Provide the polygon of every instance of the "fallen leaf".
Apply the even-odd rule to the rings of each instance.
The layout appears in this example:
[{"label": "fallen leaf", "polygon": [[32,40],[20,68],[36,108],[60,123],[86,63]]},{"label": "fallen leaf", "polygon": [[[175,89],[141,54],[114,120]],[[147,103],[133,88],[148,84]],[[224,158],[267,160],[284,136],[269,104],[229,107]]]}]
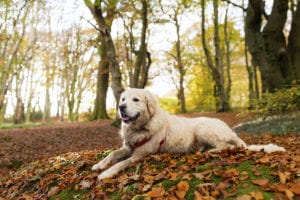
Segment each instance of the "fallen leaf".
[{"label": "fallen leaf", "polygon": [[293,184],[291,188],[290,187],[290,191],[291,191],[296,194],[299,195],[300,195],[300,182]]},{"label": "fallen leaf", "polygon": [[48,191],[47,196],[50,197],[54,196],[56,193],[57,195],[57,193],[59,189],[59,187],[57,186],[53,186],[55,187],[50,187],[52,188]]},{"label": "fallen leaf", "polygon": [[84,180],[82,180],[79,185],[83,188],[81,189],[87,189],[91,187],[92,183],[88,181]]},{"label": "fallen leaf", "polygon": [[255,199],[256,200],[264,200],[264,196],[262,192],[259,192],[255,191],[257,192],[252,192],[250,193],[251,197]]},{"label": "fallen leaf", "polygon": [[185,191],[184,191],[179,190],[175,191],[176,195],[179,199],[183,199],[185,197],[186,193]]},{"label": "fallen leaf", "polygon": [[288,189],[288,186],[285,184],[277,184],[279,185],[275,185],[277,186],[275,187],[277,191],[282,192],[283,192]]},{"label": "fallen leaf", "polygon": [[255,162],[257,163],[264,164],[271,162],[270,161],[269,157],[263,157],[259,159]]},{"label": "fallen leaf", "polygon": [[186,193],[189,189],[189,183],[186,181],[180,181],[177,185],[178,190],[185,191]]},{"label": "fallen leaf", "polygon": [[152,190],[148,192],[149,197],[154,198],[162,197],[163,196],[165,192],[164,188],[160,187],[154,187],[156,188],[152,188]]},{"label": "fallen leaf", "polygon": [[293,192],[289,191],[291,190],[286,190],[285,193],[286,197],[291,200],[292,200],[294,196]]},{"label": "fallen leaf", "polygon": [[254,179],[256,180],[251,180],[251,182],[257,185],[263,186],[261,185],[265,185],[270,181],[267,179]]},{"label": "fallen leaf", "polygon": [[235,199],[238,200],[251,200],[251,196],[249,195],[241,195],[243,196],[239,196]]},{"label": "fallen leaf", "polygon": [[280,180],[280,184],[281,183],[285,184],[287,179],[287,175],[285,173],[279,172],[278,175]]},{"label": "fallen leaf", "polygon": [[149,190],[152,186],[152,184],[147,184],[143,187],[142,191],[145,192]]}]

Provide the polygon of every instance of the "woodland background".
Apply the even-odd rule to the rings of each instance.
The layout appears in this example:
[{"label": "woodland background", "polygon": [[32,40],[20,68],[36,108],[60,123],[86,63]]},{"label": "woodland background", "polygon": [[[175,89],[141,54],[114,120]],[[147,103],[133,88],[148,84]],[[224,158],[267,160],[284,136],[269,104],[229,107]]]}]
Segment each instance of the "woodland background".
[{"label": "woodland background", "polygon": [[263,1],[259,0],[239,1],[189,1],[154,1],[142,0],[120,1],[115,0],[107,1],[95,0],[73,1],[69,0],[64,2],[43,0],[33,1],[27,0],[23,1],[5,0],[0,2],[1,27],[0,31],[0,124],[7,122],[20,123],[34,121],[49,121],[52,116],[62,120],[75,121],[81,119],[104,119],[110,117],[114,118],[114,109],[117,104],[120,94],[126,87],[148,88],[161,97],[160,102],[164,108],[173,113],[199,111],[228,111],[232,109],[245,109],[250,108],[271,114],[295,111],[299,110],[300,42],[300,8],[299,1],[291,0]]},{"label": "woodland background", "polygon": [[[203,199],[299,199],[300,195],[300,85],[300,4],[299,0],[198,0],[156,0],[93,0],[68,0],[60,1],[38,0],[0,0],[0,127],[0,138],[0,199]],[[285,148],[286,152],[267,154],[263,151],[251,152],[244,149],[225,150],[219,153],[157,154],[148,156],[128,168],[117,176],[102,182],[97,181],[98,172],[91,171],[91,167],[121,145],[118,129],[111,124],[118,121],[115,110],[121,92],[128,87],[146,88],[158,95],[161,106],[170,112],[189,117],[205,116],[219,118],[232,127],[247,144],[261,144],[274,143]],[[51,124],[53,121],[72,122]]]}]

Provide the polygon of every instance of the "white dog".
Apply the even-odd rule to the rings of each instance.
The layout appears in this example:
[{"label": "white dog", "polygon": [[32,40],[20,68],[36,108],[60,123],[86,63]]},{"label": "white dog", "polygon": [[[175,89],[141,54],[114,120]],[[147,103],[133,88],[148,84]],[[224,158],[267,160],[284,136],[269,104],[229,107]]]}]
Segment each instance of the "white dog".
[{"label": "white dog", "polygon": [[240,147],[246,148],[254,151],[258,151],[263,149],[267,152],[280,151],[286,151],[283,147],[271,144],[267,145],[255,145],[247,146],[245,142],[237,136],[235,132],[222,121],[218,119],[204,117],[194,118],[187,118],[171,115],[161,109],[158,104],[155,97],[149,91],[142,89],[129,89],[122,93],[119,104],[119,115],[122,120],[122,125],[120,133],[123,139],[123,146],[119,149],[112,152],[104,159],[92,167],[92,170],[105,170],[110,165],[114,165],[97,176],[99,180],[112,177],[129,166],[129,164],[137,161],[147,155],[159,152],[179,153],[186,152],[191,152],[196,150],[203,151],[207,150],[212,151],[220,151],[227,148]]}]

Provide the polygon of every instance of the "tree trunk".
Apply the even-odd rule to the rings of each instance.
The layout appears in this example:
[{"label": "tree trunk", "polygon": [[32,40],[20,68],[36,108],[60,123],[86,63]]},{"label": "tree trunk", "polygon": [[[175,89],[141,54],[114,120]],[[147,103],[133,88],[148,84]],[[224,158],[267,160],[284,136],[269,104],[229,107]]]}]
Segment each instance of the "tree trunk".
[{"label": "tree trunk", "polygon": [[[110,33],[110,27],[114,17],[116,6],[116,2],[110,1],[109,2],[107,6],[107,11],[106,18],[104,18],[102,11],[101,2],[101,1],[96,0],[94,4],[92,4],[90,0],[85,0],[85,4],[87,5],[91,12],[98,25],[97,29],[99,32],[101,39],[105,44],[107,49],[107,57],[109,65],[109,71],[111,75],[111,85],[116,102],[116,109],[118,109],[118,107],[120,96],[124,89],[123,88],[121,82],[121,73],[119,64],[117,60],[115,47]],[[118,123],[119,119],[118,114],[116,114],[116,120],[114,124]],[[107,23],[106,20],[104,19],[107,19]]]},{"label": "tree trunk", "polygon": [[43,114],[43,118],[42,119],[44,123],[45,121],[49,120],[50,116],[51,105],[50,96],[50,90],[49,92],[50,88],[49,89],[50,85],[50,83],[49,85],[50,80],[48,75],[46,75],[47,77],[46,90],[45,101]]},{"label": "tree trunk", "polygon": [[[107,54],[106,45],[104,41],[103,40],[100,44],[99,49],[100,59],[98,71],[97,80],[97,87],[95,105],[92,117],[92,120],[101,119],[107,119],[109,118],[106,110],[106,100],[108,87],[109,75],[109,64],[107,58]],[[102,39],[101,37],[100,40]]]},{"label": "tree trunk", "polygon": [[216,86],[215,95],[219,96],[216,100],[216,106],[217,111],[222,112],[227,111],[230,109],[228,95],[227,97],[224,82],[224,77],[222,59],[220,44],[219,30],[218,13],[218,0],[214,0],[213,2],[214,12],[214,42],[215,52],[214,59],[215,63],[214,63],[206,41],[205,32],[205,1],[201,0],[201,5],[202,9],[201,16],[202,20],[201,27],[201,37],[202,45],[206,58],[207,64],[210,70]]},{"label": "tree trunk", "polygon": [[[294,81],[298,84],[300,84],[300,36],[300,4],[299,0],[296,7],[296,11],[294,12],[293,19],[291,27],[291,29],[288,40],[288,50],[289,56],[291,63],[291,71],[292,71],[288,76],[294,75],[294,77],[291,78],[293,79],[297,81]],[[290,78],[288,78],[288,79],[292,79]]]},{"label": "tree trunk", "polygon": [[178,69],[179,73],[179,89],[178,94],[180,106],[180,112],[182,113],[186,113],[186,106],[184,88],[184,84],[183,86],[184,80],[185,72],[182,60],[181,49],[180,29],[180,25],[178,21],[178,8],[175,12],[174,20],[175,22],[177,39],[176,44],[176,56],[177,64],[176,68]]},{"label": "tree trunk", "polygon": [[224,21],[224,35],[225,45],[226,63],[226,67],[227,85],[225,90],[226,92],[227,99],[228,103],[230,99],[231,87],[232,83],[230,70],[231,68],[231,55],[230,44],[231,40],[230,37],[230,33],[228,33],[228,13],[229,7],[226,8],[226,9]]},{"label": "tree trunk", "polygon": [[[273,92],[284,87],[291,82],[292,78],[291,77],[292,72],[287,50],[285,36],[284,38],[283,30],[287,17],[288,1],[284,0],[274,0],[271,14],[267,17],[264,10],[264,2],[260,0],[250,0],[248,5],[245,26],[245,38],[249,51],[252,56],[252,62],[254,66],[258,66],[261,72],[262,84],[262,92]],[[268,21],[262,31],[262,17],[264,14]]]},{"label": "tree trunk", "polygon": [[141,82],[142,73],[148,73],[147,71],[143,71],[142,68],[143,65],[145,65],[147,53],[146,36],[148,25],[148,18],[147,20],[148,12],[148,4],[146,0],[141,0],[142,4],[142,9],[141,13],[142,21],[142,30],[141,34],[140,47],[138,52],[137,53],[133,76],[133,85],[130,87],[139,88],[144,88],[145,86],[145,84]]}]

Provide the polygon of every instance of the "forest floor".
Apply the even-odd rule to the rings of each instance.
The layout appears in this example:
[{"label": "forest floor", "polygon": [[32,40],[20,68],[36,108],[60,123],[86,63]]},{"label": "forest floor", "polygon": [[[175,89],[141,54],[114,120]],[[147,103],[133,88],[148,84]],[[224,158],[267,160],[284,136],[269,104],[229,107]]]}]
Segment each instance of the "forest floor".
[{"label": "forest floor", "polygon": [[[150,156],[141,161],[144,171],[137,174],[141,167],[134,165],[117,178],[108,181],[99,185],[96,179],[98,173],[90,171],[91,166],[97,162],[104,155],[106,150],[118,148],[121,144],[117,128],[111,126],[111,120],[103,120],[102,121],[71,123],[57,123],[40,127],[4,130],[0,130],[0,198],[14,198],[12,197],[46,199],[50,197],[54,199],[67,199],[76,196],[80,199],[130,199],[138,194],[142,194],[141,199],[169,197],[192,199],[208,196],[215,198],[243,197],[245,199],[253,199],[267,198],[268,195],[290,199],[294,197],[300,198],[300,141],[299,135],[291,133],[282,136],[265,133],[257,135],[251,134],[240,134],[241,138],[248,144],[258,144],[275,143],[286,148],[288,152],[267,155],[262,152],[249,152],[241,149],[230,152],[226,151],[216,155],[212,154],[174,155],[161,154],[157,156]],[[222,119],[231,127],[248,120],[252,116],[239,116],[235,111],[226,113],[204,113],[186,114],[187,117],[207,116]],[[240,187],[249,188],[249,184],[252,191],[241,192]],[[235,166],[242,166],[246,165],[248,169],[242,169]],[[236,167],[235,170],[228,170],[232,167]],[[156,167],[152,166],[154,161]],[[248,179],[252,181],[244,182]]]}]

